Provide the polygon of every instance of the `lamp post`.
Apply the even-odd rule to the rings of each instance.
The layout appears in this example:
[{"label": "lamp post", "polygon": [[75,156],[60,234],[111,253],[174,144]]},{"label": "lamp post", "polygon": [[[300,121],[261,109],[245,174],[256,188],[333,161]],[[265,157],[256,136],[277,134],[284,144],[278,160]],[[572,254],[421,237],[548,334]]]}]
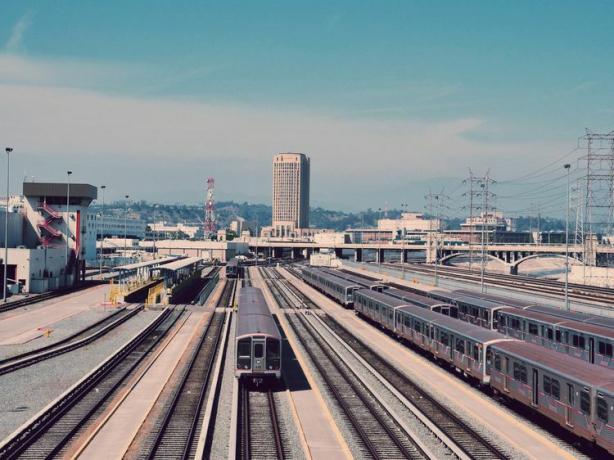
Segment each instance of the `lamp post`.
[{"label": "lamp post", "polygon": [[106,185],[101,185],[102,195],[102,200],[101,223],[101,227],[100,236],[101,240],[100,251],[100,271],[99,269],[100,278],[102,279],[103,258],[104,256],[104,215],[105,199],[105,195]]},{"label": "lamp post", "polygon": [[65,223],[66,233],[65,238],[66,236],[66,246],[65,257],[66,257],[65,274],[66,284],[68,284],[68,277],[69,255],[69,237],[70,233],[69,218],[70,189],[70,176],[72,175],[72,171],[68,170],[67,173],[67,190],[66,213],[66,218]]},{"label": "lamp post", "polygon": [[128,203],[129,195],[125,194],[125,202],[124,229],[124,257],[126,257],[127,251],[127,221],[128,207]]},{"label": "lamp post", "polygon": [[486,258],[485,249],[485,228],[487,220],[487,212],[486,207],[487,193],[485,190],[485,184],[483,181],[480,185],[482,192],[481,191],[483,201],[482,206],[482,213],[481,236],[481,259],[480,276],[480,280],[481,292],[484,293],[485,291],[484,281],[485,265],[485,256]]},{"label": "lamp post", "polygon": [[569,264],[569,219],[570,197],[570,164],[565,164],[564,167],[567,173],[567,199],[566,222],[566,244],[565,279],[565,285],[564,289],[565,295],[565,308],[570,311],[570,307],[568,293]]},{"label": "lamp post", "polygon": [[153,258],[156,259],[156,251],[157,231],[157,226],[156,224],[157,220],[157,215],[156,210],[158,207],[158,205],[154,203],[153,210],[153,218],[154,222],[153,223]]},{"label": "lamp post", "polygon": [[10,147],[6,147],[5,151],[7,155],[7,185],[6,202],[5,225],[5,252],[4,257],[3,290],[3,301],[7,303],[7,289],[8,253],[8,223],[9,201],[9,181],[10,177],[9,173],[10,167],[10,154],[14,149]]},{"label": "lamp post", "polygon": [[[402,279],[405,279],[405,256],[406,258],[405,251],[405,241],[406,237],[405,232],[405,228],[404,223],[402,229],[401,227],[402,246],[402,250],[400,260],[402,271]],[[408,206],[408,204],[406,203],[402,203],[400,208],[407,210]],[[403,217],[401,214],[401,222],[403,222]]]}]

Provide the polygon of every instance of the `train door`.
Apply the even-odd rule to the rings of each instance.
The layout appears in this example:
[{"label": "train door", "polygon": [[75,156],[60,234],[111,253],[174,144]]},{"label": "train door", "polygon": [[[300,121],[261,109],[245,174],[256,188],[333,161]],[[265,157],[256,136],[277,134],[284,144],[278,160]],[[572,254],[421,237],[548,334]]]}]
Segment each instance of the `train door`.
[{"label": "train door", "polygon": [[508,356],[504,357],[504,390],[509,392],[508,388],[509,376],[510,362]]},{"label": "train door", "polygon": [[252,357],[253,355],[252,364],[252,372],[263,372],[266,370],[265,359],[265,338],[254,338],[253,343],[253,350]]},{"label": "train door", "polygon": [[575,397],[574,388],[572,384],[568,383],[567,386],[567,396],[568,396],[567,400],[568,404],[566,406],[565,417],[565,421],[568,426],[573,426],[572,411],[575,404]]},{"label": "train door", "polygon": [[589,339],[589,362],[594,364],[595,362],[595,346],[594,339],[595,338],[591,337]]},{"label": "train door", "polygon": [[532,383],[532,394],[533,404],[537,406],[539,401],[538,395],[539,395],[539,377],[537,369],[533,368]]}]

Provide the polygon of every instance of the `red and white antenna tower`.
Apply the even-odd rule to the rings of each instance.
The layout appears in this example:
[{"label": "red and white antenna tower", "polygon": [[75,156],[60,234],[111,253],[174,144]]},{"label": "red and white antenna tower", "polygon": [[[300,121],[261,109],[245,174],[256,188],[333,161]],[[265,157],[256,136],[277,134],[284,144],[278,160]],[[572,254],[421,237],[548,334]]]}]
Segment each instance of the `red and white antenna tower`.
[{"label": "red and white antenna tower", "polygon": [[204,237],[206,238],[210,235],[216,233],[215,214],[215,206],[214,197],[215,181],[213,177],[209,177],[207,180],[207,189],[205,207],[204,232]]}]

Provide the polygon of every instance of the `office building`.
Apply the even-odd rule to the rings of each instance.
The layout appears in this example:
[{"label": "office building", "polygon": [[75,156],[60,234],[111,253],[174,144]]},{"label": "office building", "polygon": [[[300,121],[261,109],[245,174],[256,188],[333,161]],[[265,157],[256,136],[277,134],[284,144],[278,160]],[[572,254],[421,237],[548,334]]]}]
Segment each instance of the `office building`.
[{"label": "office building", "polygon": [[310,159],[303,153],[282,153],[275,156],[273,162],[273,197],[272,234],[277,237],[285,237],[294,235],[297,229],[304,229],[309,227],[309,203]]}]

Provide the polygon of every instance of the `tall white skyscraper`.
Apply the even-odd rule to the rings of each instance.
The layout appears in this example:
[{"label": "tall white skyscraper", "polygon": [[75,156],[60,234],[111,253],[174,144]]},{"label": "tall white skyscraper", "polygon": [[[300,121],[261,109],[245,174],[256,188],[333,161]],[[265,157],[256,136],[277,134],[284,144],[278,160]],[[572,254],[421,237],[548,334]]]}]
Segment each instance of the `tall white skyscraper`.
[{"label": "tall white skyscraper", "polygon": [[289,236],[296,228],[309,228],[309,192],[310,170],[310,160],[304,153],[280,153],[273,158],[273,206],[272,224],[274,233],[279,237]]}]

